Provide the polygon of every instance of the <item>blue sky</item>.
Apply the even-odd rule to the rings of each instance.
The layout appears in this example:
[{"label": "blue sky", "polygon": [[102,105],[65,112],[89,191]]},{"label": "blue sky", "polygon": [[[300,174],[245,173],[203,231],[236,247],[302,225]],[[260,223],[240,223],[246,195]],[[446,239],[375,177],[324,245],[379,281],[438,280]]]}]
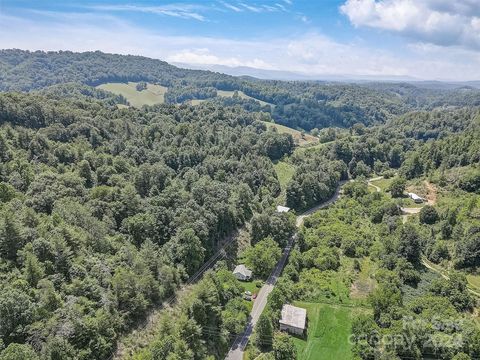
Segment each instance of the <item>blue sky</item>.
[{"label": "blue sky", "polygon": [[103,1],[79,0],[0,0],[0,47],[36,50],[70,50],[77,51],[98,50],[115,53],[144,55],[176,63],[183,63],[198,67],[217,65],[232,67],[244,66],[266,70],[289,71],[319,77],[330,75],[386,77],[409,77],[421,79],[460,80],[480,80],[480,7],[477,0],[291,0],[252,1],[244,0],[158,1],[113,0]]}]

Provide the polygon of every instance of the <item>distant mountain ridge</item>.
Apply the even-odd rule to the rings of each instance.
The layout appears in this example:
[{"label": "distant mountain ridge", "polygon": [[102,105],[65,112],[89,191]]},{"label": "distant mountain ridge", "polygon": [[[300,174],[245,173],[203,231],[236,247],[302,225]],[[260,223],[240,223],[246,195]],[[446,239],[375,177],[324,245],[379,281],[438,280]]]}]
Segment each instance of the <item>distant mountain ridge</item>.
[{"label": "distant mountain ridge", "polygon": [[[72,88],[73,84],[92,86],[113,82],[149,82],[166,87],[165,102],[175,104],[189,102],[193,100],[207,100],[221,106],[239,106],[248,111],[268,113],[277,123],[296,129],[309,130],[331,126],[348,127],[358,123],[368,125],[383,123],[389,119],[410,111],[446,107],[480,106],[480,82],[458,83],[425,82],[402,79],[391,81],[360,79],[355,80],[327,78],[320,80],[314,79],[310,75],[253,69],[247,67],[233,68],[213,66],[209,69],[189,69],[181,68],[160,60],[140,56],[107,54],[99,51],[79,53],[68,51],[49,52],[9,49],[0,51],[0,91],[24,91],[41,90],[55,85],[70,84],[68,88],[56,89],[57,94],[79,93]],[[241,92],[248,96],[217,97],[220,91]],[[241,76],[234,76],[219,72],[228,70]],[[291,80],[285,81],[272,79],[281,77]],[[82,94],[94,93],[83,89]],[[304,78],[292,81],[297,75]],[[259,77],[271,78],[266,80]]]}]

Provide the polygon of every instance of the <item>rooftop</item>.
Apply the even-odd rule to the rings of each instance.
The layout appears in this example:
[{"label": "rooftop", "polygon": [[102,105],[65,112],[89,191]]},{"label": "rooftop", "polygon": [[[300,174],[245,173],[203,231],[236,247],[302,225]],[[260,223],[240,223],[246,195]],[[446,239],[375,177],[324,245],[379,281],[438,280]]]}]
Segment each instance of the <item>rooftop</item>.
[{"label": "rooftop", "polygon": [[296,328],[305,329],[306,319],[306,309],[297,307],[290,305],[286,304],[282,306],[281,317],[280,323],[285,325],[294,327]]},{"label": "rooftop", "polygon": [[409,196],[414,200],[424,200],[421,197],[414,193],[408,193]]},{"label": "rooftop", "polygon": [[248,269],[245,265],[241,264],[236,266],[233,272],[234,274],[236,273],[240,273],[246,276],[247,276],[251,277],[252,273],[252,271]]},{"label": "rooftop", "polygon": [[290,210],[290,208],[288,207],[278,205],[276,209],[277,209],[277,212],[281,213],[285,212],[289,212]]}]

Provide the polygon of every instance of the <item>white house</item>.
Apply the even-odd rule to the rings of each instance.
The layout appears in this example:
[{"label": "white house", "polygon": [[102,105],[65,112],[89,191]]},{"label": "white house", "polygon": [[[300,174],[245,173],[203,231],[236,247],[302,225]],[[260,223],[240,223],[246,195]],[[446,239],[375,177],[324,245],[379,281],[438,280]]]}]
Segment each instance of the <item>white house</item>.
[{"label": "white house", "polygon": [[284,304],[282,308],[281,314],[280,325],[280,330],[289,332],[298,335],[303,335],[306,327],[306,309],[293,306],[292,305]]},{"label": "white house", "polygon": [[424,199],[416,194],[414,193],[408,193],[408,196],[413,200],[414,200],[415,203],[423,203]]},{"label": "white house", "polygon": [[245,281],[250,280],[251,280],[252,275],[252,271],[248,269],[245,265],[241,264],[236,266],[233,272],[234,276],[239,280]]},{"label": "white house", "polygon": [[280,213],[289,212],[290,210],[290,208],[288,207],[282,206],[278,205],[280,206],[277,206],[276,211]]}]

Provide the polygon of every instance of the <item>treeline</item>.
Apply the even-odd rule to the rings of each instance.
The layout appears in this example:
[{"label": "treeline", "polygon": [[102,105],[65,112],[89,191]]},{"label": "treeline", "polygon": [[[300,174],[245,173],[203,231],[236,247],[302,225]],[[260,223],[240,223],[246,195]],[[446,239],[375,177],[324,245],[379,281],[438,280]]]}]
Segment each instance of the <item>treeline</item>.
[{"label": "treeline", "polygon": [[479,112],[475,109],[460,109],[425,112],[413,112],[391,120],[386,125],[367,128],[363,126],[354,126],[350,129],[351,135],[324,146],[320,149],[314,151],[320,156],[324,156],[327,163],[339,159],[347,165],[349,175],[353,177],[368,176],[374,172],[381,175],[392,176],[396,170],[402,176],[409,179],[428,174],[440,168],[445,169],[461,166],[476,164],[480,162]]},{"label": "treeline", "polygon": [[[2,94],[0,99],[0,265],[2,272],[0,283],[0,350],[0,358],[45,359],[105,359],[113,352],[119,335],[144,319],[150,308],[170,297],[181,283],[196,271],[216,248],[218,242],[249,220],[254,214],[272,206],[274,196],[281,190],[270,159],[292,152],[293,142],[290,136],[268,131],[254,116],[239,109],[204,105],[194,107],[165,105],[142,109],[118,109],[91,98],[63,99],[63,93],[71,90],[67,86],[49,90],[61,94],[52,99],[40,95]],[[236,304],[227,305],[227,298],[222,298],[211,302],[212,311],[218,308],[218,300],[237,315]],[[213,345],[205,344],[206,351]]]},{"label": "treeline", "polygon": [[[254,98],[274,105],[269,110],[276,122],[294,128],[302,128],[308,131],[329,126],[348,127],[356,123],[368,125],[383,123],[394,117],[412,110],[424,109],[428,110],[439,107],[459,107],[478,106],[480,102],[480,90],[472,89],[431,89],[405,84],[352,84],[288,81],[277,81],[242,78],[206,71],[181,69],[162,61],[138,56],[127,56],[108,54],[98,52],[75,53],[67,51],[51,52],[12,50],[0,50],[0,91],[29,91],[67,82],[94,86],[108,82],[123,82],[132,81],[156,83],[168,87],[166,102],[179,103],[195,99],[216,99],[216,90],[241,91]],[[258,111],[257,107],[245,101],[236,101],[248,111]],[[227,103],[233,100],[222,100]]]},{"label": "treeline", "polygon": [[334,160],[330,160],[321,153],[304,151],[300,154],[296,154],[292,160],[295,167],[295,172],[293,177],[286,187],[286,205],[298,211],[304,210],[312,207],[331,198],[339,185],[339,180],[346,180],[348,176],[346,166],[342,161]]},{"label": "treeline", "polygon": [[[193,286],[184,294],[172,311],[162,311],[159,321],[155,329],[155,339],[142,349],[141,345],[142,341],[137,341],[139,349],[134,346],[127,351],[135,360],[188,359],[223,359],[236,336],[243,332],[247,324],[251,309],[243,299],[245,288],[233,275],[232,270],[236,263],[228,254],[227,259],[218,262],[215,271],[210,271],[204,275],[201,281]],[[267,279],[282,254],[281,248],[285,246],[288,240],[295,232],[295,216],[291,214],[277,213],[270,210],[254,216],[251,221],[251,229],[249,233],[252,246],[247,248],[244,254],[244,260],[257,279]]]}]

